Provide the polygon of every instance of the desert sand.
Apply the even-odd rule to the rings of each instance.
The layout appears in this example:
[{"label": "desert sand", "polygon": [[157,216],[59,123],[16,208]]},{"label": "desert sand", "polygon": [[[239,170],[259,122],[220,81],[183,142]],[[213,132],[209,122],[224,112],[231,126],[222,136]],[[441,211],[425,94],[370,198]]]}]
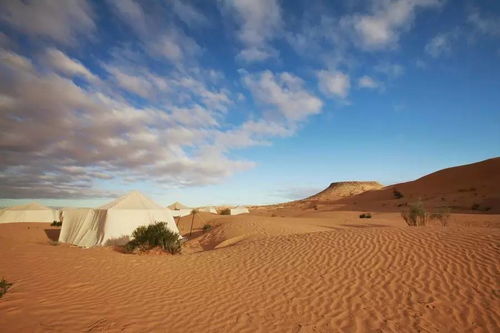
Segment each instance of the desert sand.
[{"label": "desert sand", "polygon": [[[303,202],[254,208],[249,215],[223,216],[201,213],[195,217],[193,230],[180,255],[139,255],[122,253],[119,248],[101,247],[87,249],[56,243],[59,229],[43,223],[9,223],[0,225],[0,277],[14,284],[0,300],[0,326],[3,332],[130,332],[147,331],[170,332],[499,332],[500,325],[500,215],[495,213],[498,183],[482,184],[486,171],[477,179],[473,171],[460,175],[463,182],[455,185],[453,177],[446,183],[448,172],[434,180],[444,189],[440,194],[432,184],[427,188],[417,181],[400,187],[405,196],[429,193],[426,203],[431,204],[441,197],[451,200],[460,197],[464,205],[478,196],[492,206],[489,211],[477,210],[452,214],[448,226],[443,228],[436,220],[424,227],[408,227],[401,218],[398,203],[405,199],[390,198],[392,188],[382,188],[334,201]],[[354,200],[371,208],[372,219],[360,219]],[[188,236],[192,217],[186,216],[177,221],[182,234]],[[201,228],[208,223],[213,227],[205,233]]]},{"label": "desert sand", "polygon": [[[431,226],[419,228],[407,228],[396,213],[375,213],[371,220],[360,220],[355,212],[312,212],[301,217],[270,217],[253,215],[195,218],[195,237],[186,244],[183,255],[133,255],[121,253],[110,247],[86,249],[64,245],[49,245],[49,237],[56,237],[58,230],[44,224],[5,224],[0,226],[0,274],[15,285],[0,299],[0,325],[3,331],[120,331],[219,332],[224,331],[275,332],[410,331],[497,331],[500,326],[500,291],[499,270],[500,215],[463,214],[452,216],[449,227]],[[210,232],[202,234],[199,229],[207,221],[215,226]],[[184,231],[189,228],[190,219],[186,217],[179,222]]]}]

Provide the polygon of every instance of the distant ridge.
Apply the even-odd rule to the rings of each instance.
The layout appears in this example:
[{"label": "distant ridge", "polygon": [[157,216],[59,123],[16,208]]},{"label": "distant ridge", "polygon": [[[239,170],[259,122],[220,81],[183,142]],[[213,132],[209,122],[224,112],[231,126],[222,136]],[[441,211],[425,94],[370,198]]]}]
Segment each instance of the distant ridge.
[{"label": "distant ridge", "polygon": [[345,181],[343,182],[334,182],[329,185],[326,189],[318,193],[303,200],[307,201],[314,200],[319,200],[323,201],[330,200],[336,200],[356,195],[368,191],[381,189],[385,186],[375,181]]}]

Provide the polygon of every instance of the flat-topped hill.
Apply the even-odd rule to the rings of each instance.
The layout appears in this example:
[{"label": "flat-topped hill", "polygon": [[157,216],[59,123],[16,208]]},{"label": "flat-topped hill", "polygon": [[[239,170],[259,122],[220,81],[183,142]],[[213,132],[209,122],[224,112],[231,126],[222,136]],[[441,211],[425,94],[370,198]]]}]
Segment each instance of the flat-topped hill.
[{"label": "flat-topped hill", "polygon": [[303,200],[335,200],[348,197],[372,190],[377,190],[383,188],[383,185],[375,181],[346,181],[342,182],[336,182],[332,183],[324,190],[316,194]]}]

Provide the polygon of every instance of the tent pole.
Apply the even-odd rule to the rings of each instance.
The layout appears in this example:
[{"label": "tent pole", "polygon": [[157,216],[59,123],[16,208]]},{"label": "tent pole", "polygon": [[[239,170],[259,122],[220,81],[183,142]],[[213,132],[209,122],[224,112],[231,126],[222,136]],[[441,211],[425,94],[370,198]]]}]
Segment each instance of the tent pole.
[{"label": "tent pole", "polygon": [[192,220],[190,230],[189,236],[191,236],[192,232],[193,225],[194,221],[195,214],[196,213],[192,212]]}]

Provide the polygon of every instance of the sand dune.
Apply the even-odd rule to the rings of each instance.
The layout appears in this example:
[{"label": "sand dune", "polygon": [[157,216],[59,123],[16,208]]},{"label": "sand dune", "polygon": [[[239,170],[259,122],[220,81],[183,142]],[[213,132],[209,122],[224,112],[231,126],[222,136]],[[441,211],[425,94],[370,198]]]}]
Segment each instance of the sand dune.
[{"label": "sand dune", "polygon": [[[179,256],[148,256],[126,255],[109,248],[83,249],[64,245],[50,246],[47,236],[53,228],[38,224],[5,224],[0,227],[0,274],[15,284],[0,301],[0,324],[3,331],[110,331],[142,331],[273,332],[418,331],[497,331],[500,324],[499,267],[500,215],[488,215],[493,224],[486,229],[485,216],[465,214],[455,218],[449,228],[436,227],[406,228],[395,213],[376,213],[371,221],[359,221],[356,212],[312,212],[306,217],[235,216],[205,218],[216,227],[208,233],[196,235],[187,245],[198,242],[216,250],[184,254]],[[472,221],[467,227],[459,221]]]},{"label": "sand dune", "polygon": [[[385,211],[401,211],[403,207],[419,200],[423,202],[428,209],[436,209],[442,207],[447,207],[458,213],[478,213],[495,214],[500,213],[500,156],[476,163],[444,169],[420,178],[414,181],[392,185],[380,188],[380,184],[373,182],[347,182],[333,183],[326,189],[313,196],[304,199],[276,205],[253,207],[258,211],[282,210],[287,212],[294,209],[298,211],[313,210],[327,211],[336,210],[355,211],[362,210]],[[398,191],[404,196],[398,199],[394,194],[394,190]]]},{"label": "sand dune", "polygon": [[[339,201],[345,208],[360,207],[367,209],[394,209],[400,205],[420,199],[429,207],[451,207],[457,212],[473,211],[477,213],[500,213],[500,158],[494,158],[480,162],[441,170],[413,181],[385,187],[380,190],[367,192],[348,198]],[[394,195],[394,189],[400,192],[405,196],[397,200]]]}]

